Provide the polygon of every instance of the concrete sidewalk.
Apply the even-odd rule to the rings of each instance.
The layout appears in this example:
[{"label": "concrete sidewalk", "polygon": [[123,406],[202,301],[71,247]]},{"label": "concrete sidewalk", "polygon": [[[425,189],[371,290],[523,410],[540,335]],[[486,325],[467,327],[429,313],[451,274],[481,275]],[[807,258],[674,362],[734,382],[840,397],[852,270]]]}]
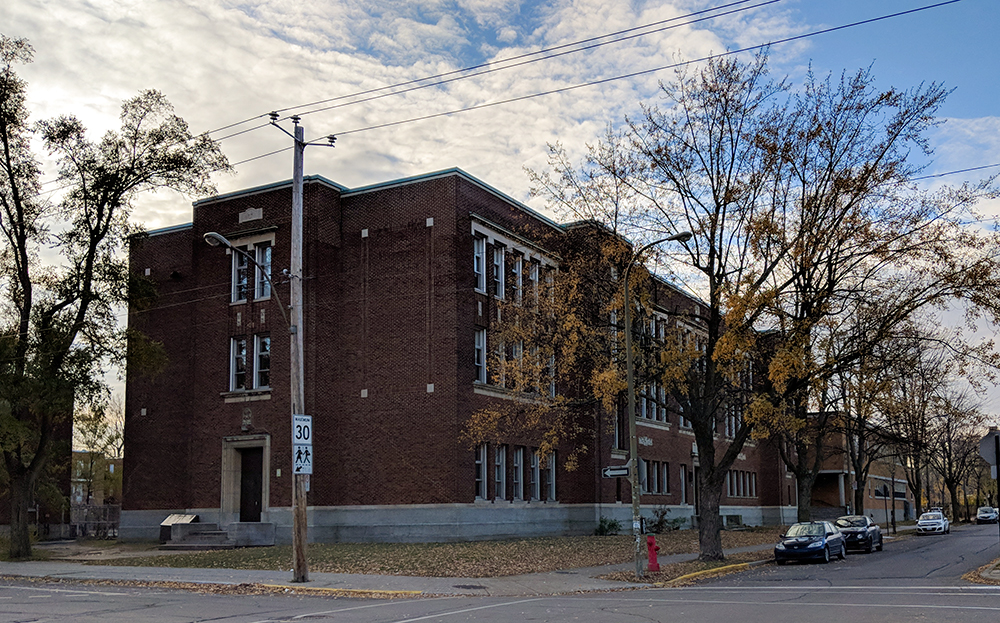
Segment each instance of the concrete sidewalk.
[{"label": "concrete sidewalk", "polygon": [[[45,577],[64,580],[93,580],[206,583],[235,585],[244,583],[287,587],[293,589],[326,589],[342,591],[397,593],[404,595],[527,596],[648,588],[649,584],[600,580],[596,576],[634,569],[633,563],[512,576],[487,578],[454,578],[345,574],[309,572],[309,583],[292,583],[290,570],[274,571],[252,571],[225,569],[108,566],[57,561],[32,561],[13,563],[0,561],[0,576]],[[659,556],[660,565],[697,559],[697,553]],[[726,554],[770,549],[773,545],[766,544],[726,550]]]}]

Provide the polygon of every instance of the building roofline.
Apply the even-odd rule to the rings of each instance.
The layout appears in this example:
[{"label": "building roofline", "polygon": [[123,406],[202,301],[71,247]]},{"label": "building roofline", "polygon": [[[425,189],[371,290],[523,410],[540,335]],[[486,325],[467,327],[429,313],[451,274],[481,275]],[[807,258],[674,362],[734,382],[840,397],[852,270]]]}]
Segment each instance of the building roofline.
[{"label": "building roofline", "polygon": [[172,233],[193,228],[193,223],[191,222],[159,228],[144,232],[146,236],[150,237]]},{"label": "building roofline", "polygon": [[342,191],[343,197],[370,192],[452,176],[460,177],[519,209],[534,218],[541,221],[560,232],[564,231],[563,226],[519,201],[457,167],[451,168],[405,178],[401,178]]},{"label": "building roofline", "polygon": [[[293,181],[289,179],[272,183],[239,190],[219,195],[209,197],[193,202],[192,205],[196,207],[220,201],[230,200],[237,197],[248,196],[272,191],[286,187],[291,187]],[[319,175],[308,175],[303,178],[304,183],[320,183],[344,193],[350,190],[346,187],[324,177]]]}]

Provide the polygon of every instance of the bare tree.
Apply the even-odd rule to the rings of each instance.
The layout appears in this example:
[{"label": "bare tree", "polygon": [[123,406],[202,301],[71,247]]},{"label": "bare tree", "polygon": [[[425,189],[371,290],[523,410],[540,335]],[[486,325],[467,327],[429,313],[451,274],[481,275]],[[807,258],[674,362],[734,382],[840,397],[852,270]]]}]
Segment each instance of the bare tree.
[{"label": "bare tree", "polygon": [[958,490],[974,469],[979,458],[978,447],[980,436],[977,432],[986,419],[968,395],[951,389],[940,396],[936,402],[937,410],[936,425],[938,429],[937,442],[930,455],[931,464],[940,475],[944,485],[948,490],[952,508],[952,517],[957,521],[960,517],[961,506]]}]

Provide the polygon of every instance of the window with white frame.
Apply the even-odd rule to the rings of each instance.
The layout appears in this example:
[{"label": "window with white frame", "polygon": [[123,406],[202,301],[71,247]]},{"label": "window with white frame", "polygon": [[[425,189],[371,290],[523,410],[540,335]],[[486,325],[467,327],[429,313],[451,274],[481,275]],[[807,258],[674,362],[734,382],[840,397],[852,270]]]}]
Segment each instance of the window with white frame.
[{"label": "window with white frame", "polygon": [[524,460],[524,449],[521,445],[514,449],[512,457],[512,495],[515,500],[520,500],[524,498],[523,474]]},{"label": "window with white frame", "polygon": [[539,265],[537,262],[531,262],[527,272],[528,276],[528,290],[532,300],[532,304],[537,306],[538,298]]},{"label": "window with white frame", "polygon": [[232,276],[231,299],[234,303],[247,301],[252,298],[257,299],[265,299],[271,297],[271,278],[273,238],[269,237],[263,238],[259,237],[246,239],[238,245],[234,244],[230,250],[232,269]]},{"label": "window with white frame", "polygon": [[476,237],[474,240],[474,271],[476,278],[476,290],[483,292],[487,291],[486,290],[485,263],[486,257],[486,239],[481,237]]},{"label": "window with white frame", "polygon": [[540,476],[540,459],[538,451],[532,451],[530,461],[531,459],[529,474],[529,489],[530,499],[535,500],[539,500],[541,495]]},{"label": "window with white frame", "polygon": [[232,253],[232,302],[246,301],[249,297],[250,261],[250,247],[246,246],[234,247]]},{"label": "window with white frame", "polygon": [[546,486],[547,484],[546,501],[557,501],[556,490],[556,456],[555,452],[548,454],[546,468],[547,479]]},{"label": "window with white frame", "polygon": [[272,246],[269,242],[262,242],[254,245],[257,265],[255,267],[255,299],[261,299],[269,298],[271,294],[271,284]]},{"label": "window with white frame", "polygon": [[506,453],[507,447],[504,445],[498,445],[495,450],[494,474],[495,488],[494,495],[495,499],[500,500],[506,499]]},{"label": "window with white frame", "polygon": [[230,339],[230,362],[229,391],[240,391],[256,389],[270,389],[270,357],[271,349],[270,336],[266,334],[258,334],[249,339],[245,336],[234,337]]},{"label": "window with white frame", "polygon": [[493,295],[498,298],[504,298],[505,282],[505,247],[496,244],[493,251]]},{"label": "window with white frame", "polygon": [[510,281],[512,289],[513,300],[517,303],[521,303],[523,298],[523,255],[516,253],[512,255],[512,260],[510,266]]},{"label": "window with white frame", "polygon": [[230,391],[244,390],[248,388],[247,379],[247,339],[244,337],[233,337],[231,341],[230,368]]},{"label": "window with white frame", "polygon": [[254,360],[255,364],[254,371],[254,388],[269,388],[271,339],[269,335],[256,335],[254,342]]},{"label": "window with white frame", "polygon": [[486,329],[475,329],[475,371],[476,373],[475,382],[482,383],[487,383],[486,354]]},{"label": "window with white frame", "polygon": [[742,470],[729,470],[727,473],[727,493],[730,497],[753,498],[757,498],[757,484],[756,473]]},{"label": "window with white frame", "polygon": [[683,405],[679,405],[678,410],[680,414],[679,416],[679,420],[681,428],[689,429],[692,428],[692,421],[685,417]]},{"label": "window with white frame", "polygon": [[669,464],[665,462],[640,459],[640,490],[642,493],[657,494],[664,494],[669,493]]},{"label": "window with white frame", "polygon": [[482,444],[477,447],[475,451],[475,499],[486,499],[487,494],[486,489],[486,480],[485,471],[487,448],[486,444]]}]

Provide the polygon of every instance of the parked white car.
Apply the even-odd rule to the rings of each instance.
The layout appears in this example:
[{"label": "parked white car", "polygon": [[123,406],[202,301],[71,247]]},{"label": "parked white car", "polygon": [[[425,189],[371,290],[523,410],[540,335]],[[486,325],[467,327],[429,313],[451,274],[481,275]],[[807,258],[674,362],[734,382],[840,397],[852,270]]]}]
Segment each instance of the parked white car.
[{"label": "parked white car", "polygon": [[942,512],[934,511],[921,514],[917,522],[917,534],[927,534],[936,533],[945,534],[950,533],[950,522]]},{"label": "parked white car", "polygon": [[984,506],[978,509],[976,520],[977,524],[992,523],[998,523],[998,512],[994,507]]}]

